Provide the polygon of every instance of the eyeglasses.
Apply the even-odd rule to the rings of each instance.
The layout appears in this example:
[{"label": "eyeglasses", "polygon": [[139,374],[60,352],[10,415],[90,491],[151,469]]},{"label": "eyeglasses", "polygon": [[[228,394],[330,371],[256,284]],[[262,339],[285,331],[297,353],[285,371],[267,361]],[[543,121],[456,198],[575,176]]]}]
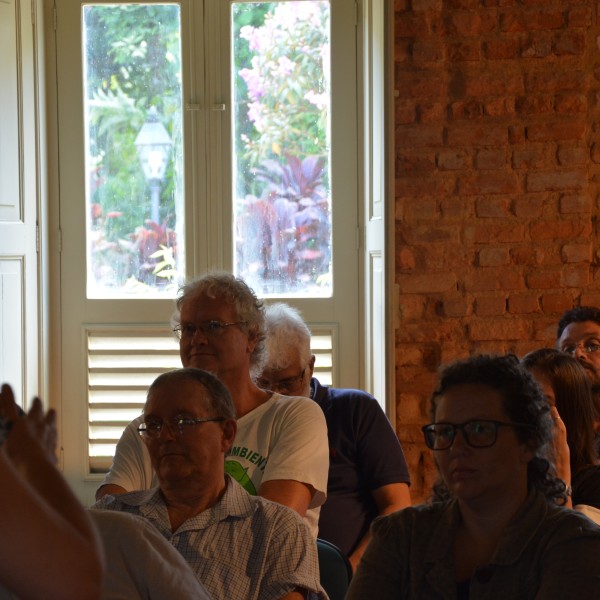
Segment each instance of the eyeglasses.
[{"label": "eyeglasses", "polygon": [[455,439],[457,431],[461,430],[466,443],[472,447],[479,448],[484,448],[493,446],[497,442],[498,428],[503,427],[530,428],[529,425],[517,423],[508,423],[490,420],[472,420],[461,424],[441,423],[436,423],[425,425],[422,429],[426,444],[431,450],[438,451],[449,449],[452,445]]},{"label": "eyeglasses", "polygon": [[265,378],[259,378],[256,382],[258,386],[264,389],[275,391],[283,395],[288,395],[292,392],[297,391],[304,379],[306,369],[306,365],[299,375],[287,378],[277,381],[278,380],[273,381]]},{"label": "eyeglasses", "polygon": [[578,348],[580,348],[587,354],[592,354],[600,350],[600,344],[595,341],[586,341],[586,342],[574,344],[568,344],[562,347],[561,351],[573,356],[576,354]]},{"label": "eyeglasses", "polygon": [[229,327],[239,325],[245,325],[245,321],[237,322],[224,322],[217,320],[209,320],[194,324],[185,324],[174,328],[173,331],[179,339],[191,339],[195,336],[197,332],[201,332],[205,337],[214,337],[221,334]]},{"label": "eyeglasses", "polygon": [[213,418],[201,418],[175,417],[164,422],[161,420],[150,420],[140,424],[137,429],[138,433],[143,437],[152,438],[158,438],[165,424],[169,429],[173,435],[182,436],[188,431],[190,431],[192,426],[208,422],[221,422],[227,420],[223,417]]}]

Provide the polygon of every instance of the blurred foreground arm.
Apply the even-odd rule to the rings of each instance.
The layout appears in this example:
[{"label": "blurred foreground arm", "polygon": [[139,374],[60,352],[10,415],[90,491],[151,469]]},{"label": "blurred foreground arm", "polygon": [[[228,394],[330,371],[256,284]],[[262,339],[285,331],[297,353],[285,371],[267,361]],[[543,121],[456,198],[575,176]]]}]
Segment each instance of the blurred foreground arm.
[{"label": "blurred foreground arm", "polygon": [[19,417],[11,388],[4,384],[0,393],[0,415],[12,424],[5,443],[0,449],[0,479],[3,491],[0,495],[0,584],[24,600],[31,598],[88,600],[98,598],[101,590],[102,568],[101,552],[96,532],[87,513],[55,466],[54,447],[56,440],[55,415],[53,411],[44,414],[40,400],[36,398],[28,415]]}]

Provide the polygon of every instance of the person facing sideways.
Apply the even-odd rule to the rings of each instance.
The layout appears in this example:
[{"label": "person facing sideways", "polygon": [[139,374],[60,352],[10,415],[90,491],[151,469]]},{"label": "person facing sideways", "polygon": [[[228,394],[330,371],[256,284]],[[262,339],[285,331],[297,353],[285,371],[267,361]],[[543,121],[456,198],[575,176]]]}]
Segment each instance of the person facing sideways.
[{"label": "person facing sideways", "polygon": [[557,339],[556,346],[561,351],[571,355],[581,363],[591,383],[594,402],[594,428],[596,436],[597,449],[600,449],[600,309],[588,306],[580,306],[567,311],[560,318],[557,329]]},{"label": "person facing sideways", "polygon": [[0,395],[0,598],[14,598],[13,594],[22,599],[67,600],[94,600],[100,598],[103,569],[101,545],[91,519],[55,466],[56,460],[54,452],[56,440],[55,412],[50,410],[45,414],[40,400],[36,397],[27,416],[18,411],[10,385],[3,384]]},{"label": "person facing sideways", "polygon": [[426,444],[432,451],[441,480],[430,503],[414,507],[377,519],[372,526],[372,538],[349,588],[347,600],[370,598],[385,599],[526,599],[563,600],[567,598],[596,599],[600,588],[600,528],[581,514],[557,505],[566,500],[564,483],[556,479],[544,454],[552,438],[553,426],[549,405],[531,375],[521,368],[516,357],[481,355],[457,362],[443,369],[431,400],[431,423],[423,427]]},{"label": "person facing sideways", "polygon": [[593,424],[594,416],[594,407],[590,383],[581,364],[571,356],[555,349],[543,348],[529,353],[522,358],[521,363],[533,376],[542,389],[550,405],[555,425],[553,444],[554,458],[557,474],[561,478],[572,488],[572,499],[568,498],[567,507],[582,505],[590,506],[600,509],[600,464],[596,452]]},{"label": "person facing sideways", "polygon": [[361,390],[339,389],[324,386],[313,376],[315,356],[311,354],[311,332],[298,311],[283,302],[265,307],[267,361],[257,380],[259,386],[281,394],[310,397],[322,408],[327,423],[329,444],[329,474],[327,488],[327,500],[321,509],[319,524],[319,537],[336,545],[348,556],[354,570],[368,543],[370,522],[379,514],[386,514],[410,505],[410,478],[401,446],[392,427],[375,398]]},{"label": "person facing sideways", "polygon": [[[201,368],[213,373],[225,384],[232,396],[237,415],[237,436],[225,463],[226,471],[249,492],[283,504],[297,511],[307,522],[316,538],[319,510],[326,497],[328,462],[327,431],[322,411],[310,400],[299,397],[291,399],[258,388],[250,376],[250,368],[260,368],[264,359],[264,308],[251,289],[241,280],[228,273],[217,272],[205,275],[190,282],[181,289],[177,302],[176,331],[180,339],[180,355],[183,366]],[[147,449],[140,439],[137,430],[144,417],[139,417],[127,427],[117,446],[113,464],[97,494],[97,500],[104,495],[149,488],[153,486],[153,472]]]},{"label": "person facing sideways", "polygon": [[232,449],[237,429],[234,406],[227,388],[212,373],[194,368],[186,368],[161,374],[149,388],[142,421],[137,429],[148,449],[158,480],[158,488],[104,497],[93,507],[125,512],[144,517],[180,552],[214,600],[300,599],[309,594],[321,595],[316,546],[307,526],[297,513],[284,506],[247,493],[225,470],[225,456]]}]

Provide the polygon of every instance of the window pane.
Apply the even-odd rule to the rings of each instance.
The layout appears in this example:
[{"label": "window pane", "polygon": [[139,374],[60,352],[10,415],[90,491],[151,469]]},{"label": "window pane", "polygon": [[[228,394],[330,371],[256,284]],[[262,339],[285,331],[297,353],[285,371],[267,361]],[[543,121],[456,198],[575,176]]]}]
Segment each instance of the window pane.
[{"label": "window pane", "polygon": [[92,298],[112,298],[174,296],[179,281],[184,278],[182,110],[180,28],[180,7],[172,4],[110,4],[83,6],[84,106],[86,139],[87,265],[87,297]]},{"label": "window pane", "polygon": [[330,150],[330,6],[327,1],[304,1],[273,3],[236,3],[232,4],[233,74],[233,176],[235,227],[235,269],[261,296],[328,297],[332,296]]}]

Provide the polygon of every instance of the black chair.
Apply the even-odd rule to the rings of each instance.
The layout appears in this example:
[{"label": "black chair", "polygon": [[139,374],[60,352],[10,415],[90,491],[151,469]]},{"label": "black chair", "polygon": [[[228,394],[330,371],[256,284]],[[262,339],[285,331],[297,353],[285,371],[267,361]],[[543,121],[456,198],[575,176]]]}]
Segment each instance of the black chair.
[{"label": "black chair", "polygon": [[331,600],[344,600],[348,588],[352,577],[352,567],[346,555],[335,545],[323,539],[317,539],[318,558],[320,573],[320,583],[328,595]]}]

